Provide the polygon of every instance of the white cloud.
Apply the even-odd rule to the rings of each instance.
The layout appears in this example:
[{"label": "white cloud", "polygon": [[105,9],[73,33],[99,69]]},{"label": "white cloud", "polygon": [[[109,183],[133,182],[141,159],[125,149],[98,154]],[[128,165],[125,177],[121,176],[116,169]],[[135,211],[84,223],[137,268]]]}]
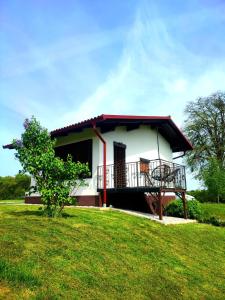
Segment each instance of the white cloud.
[{"label": "white cloud", "polygon": [[[221,62],[220,65],[215,65],[207,57],[198,55],[193,52],[183,44],[181,40],[177,40],[169,30],[171,27],[167,25],[171,20],[165,21],[161,19],[159,14],[154,6],[149,7],[146,2],[137,13],[136,19],[126,38],[124,50],[116,68],[112,70],[105,81],[98,87],[94,93],[86,98],[78,108],[72,107],[69,113],[64,114],[60,120],[60,124],[68,124],[103,113],[122,113],[167,115],[171,115],[180,126],[183,121],[183,112],[186,102],[193,100],[199,96],[203,95],[207,95],[218,89],[224,88],[225,63]],[[197,11],[200,15],[202,11]],[[197,12],[195,12],[195,19]]]},{"label": "white cloud", "polygon": [[103,30],[90,34],[85,34],[67,37],[65,37],[57,42],[44,45],[35,45],[32,41],[24,39],[26,43],[28,43],[29,47],[27,51],[15,54],[2,62],[0,77],[4,78],[22,75],[41,69],[51,67],[55,63],[68,58],[81,55],[84,55],[96,50],[110,45],[122,38],[124,29],[120,27],[113,30]]}]

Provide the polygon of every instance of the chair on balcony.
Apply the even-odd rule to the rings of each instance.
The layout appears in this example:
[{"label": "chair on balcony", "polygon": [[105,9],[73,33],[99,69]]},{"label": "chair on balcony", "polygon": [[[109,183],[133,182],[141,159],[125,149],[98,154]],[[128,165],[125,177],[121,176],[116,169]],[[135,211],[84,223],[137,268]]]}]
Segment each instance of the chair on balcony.
[{"label": "chair on balcony", "polygon": [[174,169],[175,168],[171,168],[168,164],[162,164],[153,169],[151,176],[154,180],[160,181],[165,184],[166,187],[168,184],[169,183],[175,181],[175,180],[177,176],[180,171],[180,169],[179,167]]},{"label": "chair on balcony", "polygon": [[150,170],[149,163],[150,161],[146,159],[140,158],[140,174],[144,176],[145,184],[145,186],[153,186],[153,185],[150,174]]}]

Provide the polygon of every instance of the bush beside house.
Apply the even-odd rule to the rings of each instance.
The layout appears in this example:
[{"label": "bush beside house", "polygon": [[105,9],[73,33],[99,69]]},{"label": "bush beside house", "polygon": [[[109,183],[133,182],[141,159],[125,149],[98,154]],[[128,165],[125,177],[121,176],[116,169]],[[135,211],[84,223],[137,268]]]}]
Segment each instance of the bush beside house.
[{"label": "bush beside house", "polygon": [[[184,215],[183,210],[183,205],[182,200],[178,199],[177,199],[168,204],[168,205],[165,210],[166,214],[169,216],[171,216],[183,218]],[[199,201],[195,200],[192,200],[187,202],[187,210],[188,218],[193,219],[198,219],[200,218],[202,213],[201,208]]]},{"label": "bush beside house", "polygon": [[[225,221],[217,215],[216,216],[213,212],[207,213],[202,209],[202,205],[199,201],[195,200],[189,200],[191,201],[187,201],[187,210],[188,218],[197,220],[201,223],[205,223],[210,224],[217,226],[225,226]],[[182,200],[178,199],[177,199],[168,204],[165,210],[166,215],[170,216],[183,218],[183,205]]]}]

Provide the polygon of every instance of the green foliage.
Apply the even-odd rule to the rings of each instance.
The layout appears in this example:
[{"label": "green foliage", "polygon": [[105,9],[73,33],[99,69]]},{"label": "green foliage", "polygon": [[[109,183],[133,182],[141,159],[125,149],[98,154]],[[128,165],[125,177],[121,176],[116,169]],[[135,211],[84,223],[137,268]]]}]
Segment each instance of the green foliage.
[{"label": "green foliage", "polygon": [[[178,199],[177,199],[168,204],[165,210],[166,214],[170,216],[179,217],[183,218],[184,214],[183,208],[183,204],[182,200]],[[187,210],[188,218],[193,219],[198,219],[201,217],[202,213],[200,203],[196,200],[190,200],[192,201],[187,201]]]},{"label": "green foliage", "polygon": [[210,224],[217,226],[220,226],[225,227],[225,204],[211,203],[203,203],[205,204],[201,204],[202,210],[202,216],[199,220],[199,222]]},{"label": "green foliage", "polygon": [[186,193],[192,196],[197,200],[202,203],[207,202],[216,202],[216,197],[214,196],[216,195],[210,194],[208,190],[191,190]]},{"label": "green foliage", "polygon": [[219,219],[224,221],[225,223],[225,204],[219,203],[221,204],[215,203],[202,203],[201,206],[203,213],[203,217],[209,218],[208,217],[214,216]]},{"label": "green foliage", "polygon": [[165,211],[166,215],[177,217],[179,217],[183,218],[184,216],[183,204],[182,201],[177,199],[178,200],[175,200],[171,202],[166,206]]},{"label": "green foliage", "polygon": [[215,226],[225,227],[225,221],[219,219],[219,218],[215,216],[211,216],[209,217],[201,217],[198,221],[201,223],[211,224]]},{"label": "green foliage", "polygon": [[202,213],[201,207],[199,202],[196,200],[190,200],[192,201],[187,201],[188,217],[191,219],[199,219],[201,217]]},{"label": "green foliage", "polygon": [[187,117],[185,121],[184,131],[194,146],[194,150],[187,153],[187,163],[197,178],[202,179],[203,172],[207,167],[213,156],[221,167],[225,168],[225,92],[218,92],[208,97],[203,97],[199,98],[195,101],[188,104],[185,110]]},{"label": "green foliage", "polygon": [[0,177],[0,199],[15,199],[19,198],[24,197],[26,191],[28,191],[30,184],[30,176],[23,174],[17,174],[15,177],[11,176]]},{"label": "green foliage", "polygon": [[215,195],[218,203],[222,200],[223,201],[224,200],[225,202],[225,168],[220,164],[219,163],[216,158],[211,158],[207,166],[204,170],[202,174],[202,175],[204,182],[208,189],[209,193]]},{"label": "green foliage", "polygon": [[33,117],[30,120],[26,119],[24,123],[25,130],[21,137],[21,140],[14,140],[13,143],[15,149],[17,150],[16,157],[20,162],[23,168],[23,172],[27,172],[32,175],[35,181],[35,186],[32,187],[32,191],[37,192],[41,195],[44,206],[44,213],[50,216],[57,216],[61,214],[65,204],[72,204],[74,200],[69,196],[72,190],[80,185],[84,185],[84,181],[79,178],[84,177],[89,174],[88,165],[78,162],[76,163],[72,162],[72,158],[69,154],[65,162],[61,159],[55,156],[54,145],[55,147],[55,140],[52,140],[47,130],[41,126],[39,122]]},{"label": "green foliage", "polygon": [[[225,205],[223,204],[213,204],[207,203],[201,204],[199,201],[195,200],[192,200],[187,202],[188,217],[191,219],[196,219],[201,223],[211,224],[215,226],[225,227]],[[183,217],[183,205],[182,200],[178,199],[174,201],[173,201],[167,205],[166,210],[166,214],[170,216],[179,217]]]}]

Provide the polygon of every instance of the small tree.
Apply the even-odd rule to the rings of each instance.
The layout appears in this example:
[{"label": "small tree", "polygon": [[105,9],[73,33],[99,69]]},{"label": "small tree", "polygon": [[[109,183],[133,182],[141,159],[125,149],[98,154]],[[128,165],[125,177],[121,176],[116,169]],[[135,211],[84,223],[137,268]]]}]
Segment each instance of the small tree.
[{"label": "small tree", "polygon": [[26,119],[24,123],[25,132],[21,136],[21,140],[14,140],[13,143],[14,147],[17,151],[15,155],[20,162],[23,168],[23,173],[27,172],[31,174],[35,181],[35,186],[32,187],[32,192],[39,192],[44,206],[44,212],[49,216],[60,216],[65,204],[72,204],[74,200],[70,196],[71,191],[80,185],[84,185],[84,181],[80,179],[89,174],[88,164],[76,163],[72,161],[72,157],[68,155],[66,162],[55,156],[54,146],[56,141],[52,139],[46,128],[43,128],[37,120],[33,116],[30,120]]},{"label": "small tree", "polygon": [[220,199],[225,199],[225,170],[217,160],[216,158],[212,158],[209,162],[208,166],[207,167],[203,172],[203,179],[205,184],[208,189],[209,192],[217,197],[217,201],[219,204]]}]

